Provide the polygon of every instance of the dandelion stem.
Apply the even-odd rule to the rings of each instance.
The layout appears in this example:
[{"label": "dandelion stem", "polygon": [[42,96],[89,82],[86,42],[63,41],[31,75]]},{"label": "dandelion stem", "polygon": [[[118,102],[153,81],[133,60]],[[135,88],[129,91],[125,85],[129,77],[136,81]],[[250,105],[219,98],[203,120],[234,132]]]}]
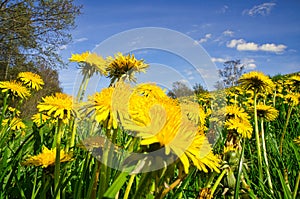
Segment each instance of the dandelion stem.
[{"label": "dandelion stem", "polygon": [[298,173],[297,179],[295,184],[295,188],[293,194],[293,199],[296,199],[299,186],[300,178],[300,170]]},{"label": "dandelion stem", "polygon": [[291,106],[289,106],[288,110],[287,117],[284,127],[282,135],[280,142],[280,155],[282,155],[283,146],[284,136],[285,136],[288,124],[291,114],[293,106],[292,104]]},{"label": "dandelion stem", "polygon": [[[255,89],[254,92],[254,115],[255,129],[256,143],[257,147],[258,159],[259,178],[259,179],[261,186],[263,182],[263,178],[262,163],[262,158],[260,145],[260,141],[258,125],[257,110],[257,93]],[[263,186],[262,187],[263,189]]]},{"label": "dandelion stem", "polygon": [[271,176],[269,170],[269,165],[267,155],[267,151],[265,142],[264,129],[264,121],[262,117],[261,119],[261,132],[262,140],[263,154],[266,166],[265,168],[267,176],[268,185],[269,185],[270,191],[273,195],[274,192],[273,191],[272,181],[271,180]]},{"label": "dandelion stem", "polygon": [[128,199],[129,194],[134,180],[136,175],[134,174],[132,175],[131,176],[128,182],[124,195],[123,199]]},{"label": "dandelion stem", "polygon": [[227,169],[224,169],[217,179],[211,190],[211,194],[209,195],[213,196],[214,193],[221,181],[224,176],[227,172]]},{"label": "dandelion stem", "polygon": [[55,144],[56,150],[55,166],[54,177],[54,193],[56,194],[55,198],[58,199],[60,199],[60,188],[59,184],[60,180],[60,147],[61,143],[62,127],[62,121],[58,118],[57,117],[57,122],[58,128],[57,128]]},{"label": "dandelion stem", "polygon": [[8,105],[7,103],[7,99],[9,94],[8,95],[8,91],[7,91],[4,96],[3,101],[3,105],[2,114],[0,120],[0,124],[2,124],[2,120],[4,119],[5,113],[7,109]]},{"label": "dandelion stem", "polygon": [[[71,131],[72,131],[71,133],[70,144],[69,142],[70,146],[69,144],[71,150],[73,150],[73,148],[75,144],[75,138],[77,127],[77,121],[78,120],[74,119],[73,120]],[[69,150],[68,148],[67,150]]]},{"label": "dandelion stem", "polygon": [[244,155],[245,145],[245,140],[243,139],[242,151],[241,152],[239,160],[238,172],[235,186],[234,199],[238,199],[239,194],[240,184],[242,174],[243,162]]}]

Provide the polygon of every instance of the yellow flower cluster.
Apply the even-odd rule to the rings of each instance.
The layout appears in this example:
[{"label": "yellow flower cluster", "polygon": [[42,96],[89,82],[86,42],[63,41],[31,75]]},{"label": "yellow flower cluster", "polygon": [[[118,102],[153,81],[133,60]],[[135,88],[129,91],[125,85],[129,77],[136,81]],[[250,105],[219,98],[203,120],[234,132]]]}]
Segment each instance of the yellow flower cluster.
[{"label": "yellow flower cluster", "polygon": [[232,106],[227,106],[225,112],[226,117],[225,126],[229,130],[234,130],[244,138],[251,138],[252,132],[253,132],[253,128],[249,120],[249,117],[247,113],[241,108],[234,105],[230,105]]},{"label": "yellow flower cluster", "polygon": [[108,128],[116,128],[121,125],[123,128],[132,132],[137,136],[141,138],[140,144],[150,146],[154,144],[158,144],[164,150],[166,155],[173,154],[177,156],[181,161],[184,167],[185,172],[188,173],[190,163],[194,164],[197,168],[206,172],[208,168],[215,171],[219,171],[219,163],[220,159],[212,153],[212,149],[204,133],[198,133],[198,127],[200,124],[204,126],[205,114],[198,106],[196,110],[190,111],[195,108],[187,106],[189,103],[182,105],[176,100],[169,98],[161,88],[154,84],[140,84],[133,88],[126,84],[122,83],[118,83],[113,87],[106,88],[90,97],[86,107],[86,114],[91,115],[100,123]]},{"label": "yellow flower cluster", "polygon": [[144,63],[144,60],[139,60],[135,58],[133,54],[124,55],[121,53],[117,53],[114,57],[110,56],[105,59],[95,53],[91,53],[87,51],[81,54],[73,54],[69,60],[72,62],[76,62],[80,64],[81,72],[88,75],[90,77],[95,73],[100,72],[101,75],[105,75],[111,79],[111,82],[116,82],[114,81],[122,79],[124,80],[135,81],[135,76],[134,76],[136,72],[145,72],[149,65]]},{"label": "yellow flower cluster", "polygon": [[15,80],[7,81],[1,81],[0,84],[0,88],[3,93],[7,92],[10,94],[11,94],[16,97],[21,97],[19,98],[25,99],[30,96],[30,92],[27,87],[32,88],[36,90],[40,90],[44,84],[44,83],[41,77],[38,75],[34,73],[30,72],[22,72],[18,74],[18,77],[21,82]]},{"label": "yellow flower cluster", "polygon": [[[50,149],[46,148],[48,147],[43,146],[42,151],[40,154],[33,156],[30,157],[22,163],[22,165],[31,166],[41,166],[45,168],[49,167],[47,166],[52,166],[55,164],[56,154],[56,148]],[[66,154],[63,149],[60,152],[60,162],[66,162],[72,160],[72,156],[70,154]]]}]

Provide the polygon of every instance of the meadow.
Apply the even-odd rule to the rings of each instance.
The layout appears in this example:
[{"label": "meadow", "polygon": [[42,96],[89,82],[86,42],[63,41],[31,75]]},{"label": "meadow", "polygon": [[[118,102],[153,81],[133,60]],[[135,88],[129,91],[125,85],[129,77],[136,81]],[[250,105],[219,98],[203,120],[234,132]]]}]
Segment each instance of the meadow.
[{"label": "meadow", "polygon": [[[20,118],[20,107],[35,92],[43,88],[44,82],[39,75],[31,72],[21,72],[15,80],[0,82],[1,98],[0,121],[0,198],[118,198],[122,199],[155,198],[236,198],[300,198],[299,184],[300,180],[300,124],[299,120],[300,74],[283,75],[272,78],[258,71],[252,71],[244,74],[240,77],[236,86],[174,99],[168,96],[165,90],[152,83],[134,84],[136,73],[146,72],[149,65],[131,55],[123,55],[119,53],[112,57],[104,58],[94,53],[87,52],[80,54],[73,54],[69,61],[77,63],[81,71],[83,78],[76,96],[59,93],[44,97],[38,102],[37,111],[28,121]],[[86,98],[85,93],[91,77],[96,74],[110,78],[110,85]]]}]

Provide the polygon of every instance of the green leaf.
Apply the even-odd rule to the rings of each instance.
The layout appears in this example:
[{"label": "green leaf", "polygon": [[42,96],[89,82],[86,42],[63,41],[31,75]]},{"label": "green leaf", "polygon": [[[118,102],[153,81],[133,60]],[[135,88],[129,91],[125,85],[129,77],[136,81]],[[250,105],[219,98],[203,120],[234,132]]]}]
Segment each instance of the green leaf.
[{"label": "green leaf", "polygon": [[104,194],[103,198],[109,199],[111,199],[109,198],[114,199],[118,191],[120,190],[127,180],[127,176],[130,174],[127,172],[122,172],[124,173],[120,173],[118,177],[116,178],[114,182],[108,189]]}]

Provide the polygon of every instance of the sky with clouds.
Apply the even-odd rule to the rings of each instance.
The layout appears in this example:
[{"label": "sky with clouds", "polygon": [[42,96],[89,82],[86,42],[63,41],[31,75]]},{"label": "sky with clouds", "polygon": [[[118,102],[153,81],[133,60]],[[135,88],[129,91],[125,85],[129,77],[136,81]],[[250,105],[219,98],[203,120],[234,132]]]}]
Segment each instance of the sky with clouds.
[{"label": "sky with clouds", "polygon": [[[200,45],[209,56],[209,60],[219,68],[222,68],[225,61],[240,59],[246,67],[247,71],[258,70],[270,75],[291,73],[300,71],[300,1],[296,0],[259,1],[255,0],[239,1],[228,0],[210,1],[189,0],[185,1],[175,0],[171,1],[155,0],[151,1],[135,0],[124,1],[120,0],[102,1],[93,1],[75,0],[75,4],[83,4],[82,14],[76,18],[77,29],[72,30],[73,42],[60,48],[65,61],[74,53],[81,53],[88,50],[92,51],[101,43],[114,35],[137,28],[150,27],[164,28],[176,31],[192,39],[195,45]],[[180,60],[164,53],[160,53],[144,50],[137,53],[137,57],[144,58],[146,62],[156,63],[153,68],[159,69],[158,65],[172,65],[186,77],[190,84],[201,82],[192,70]],[[67,70],[60,71],[60,80],[65,92],[71,93],[77,72],[76,67],[71,64]],[[179,62],[183,68],[180,69]],[[163,54],[165,59],[161,58]]]}]

